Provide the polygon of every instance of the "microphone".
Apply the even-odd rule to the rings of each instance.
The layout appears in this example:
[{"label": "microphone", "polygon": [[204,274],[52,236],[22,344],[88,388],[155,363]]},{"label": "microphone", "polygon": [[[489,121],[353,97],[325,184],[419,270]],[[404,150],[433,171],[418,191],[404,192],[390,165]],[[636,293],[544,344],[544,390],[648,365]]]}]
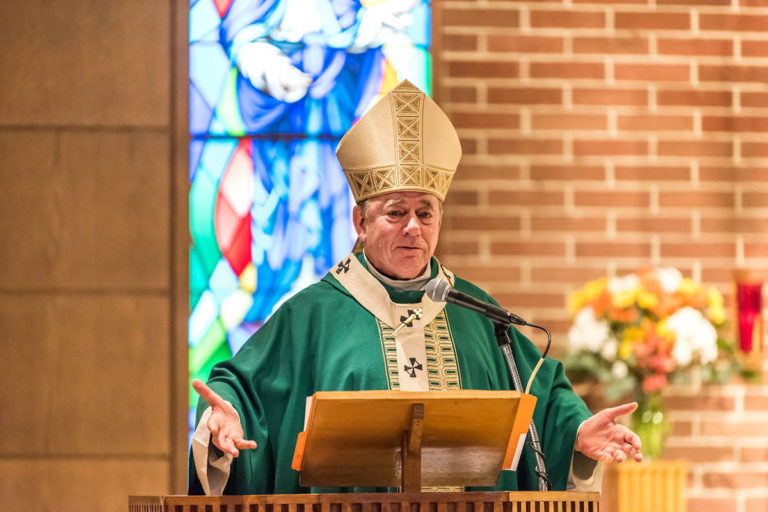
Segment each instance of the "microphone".
[{"label": "microphone", "polygon": [[507,325],[512,324],[523,326],[529,325],[525,320],[518,316],[509,312],[494,304],[489,303],[457,290],[451,286],[448,282],[440,278],[434,278],[428,282],[425,288],[426,295],[432,300],[436,302],[448,302],[483,314],[495,322]]}]

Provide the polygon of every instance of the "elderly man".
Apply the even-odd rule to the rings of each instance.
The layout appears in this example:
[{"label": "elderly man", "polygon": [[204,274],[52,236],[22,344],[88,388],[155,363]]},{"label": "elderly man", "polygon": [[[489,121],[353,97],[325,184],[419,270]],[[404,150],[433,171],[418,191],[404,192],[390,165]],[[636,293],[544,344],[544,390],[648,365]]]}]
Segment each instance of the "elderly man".
[{"label": "elderly man", "polygon": [[[461,154],[458,137],[448,119],[435,103],[407,81],[402,83],[369,110],[340,142],[337,153],[357,203],[352,212],[360,250],[348,255],[318,283],[310,286],[285,302],[232,359],[214,367],[208,385],[198,381],[193,384],[202,397],[190,471],[190,493],[229,493],[248,494],[309,492],[298,484],[298,473],[290,468],[297,434],[303,429],[305,398],[317,391],[385,389],[420,390],[481,389],[510,390],[511,380],[495,338],[492,322],[476,312],[429,299],[423,294],[426,283],[436,276],[447,280],[457,289],[486,301],[493,301],[484,291],[452,274],[433,257],[442,223],[442,203]],[[634,410],[637,404],[627,404],[591,415],[581,399],[574,394],[560,363],[547,359],[534,381],[531,391],[538,399],[534,416],[554,489],[599,487],[600,472],[595,460],[622,462],[629,456],[641,461],[639,438],[613,420]],[[516,472],[503,472],[497,485],[500,490],[536,490],[535,457],[526,447]],[[509,329],[517,366],[525,382],[541,356],[537,348],[514,328]],[[422,317],[397,330],[418,306],[423,309]]]}]

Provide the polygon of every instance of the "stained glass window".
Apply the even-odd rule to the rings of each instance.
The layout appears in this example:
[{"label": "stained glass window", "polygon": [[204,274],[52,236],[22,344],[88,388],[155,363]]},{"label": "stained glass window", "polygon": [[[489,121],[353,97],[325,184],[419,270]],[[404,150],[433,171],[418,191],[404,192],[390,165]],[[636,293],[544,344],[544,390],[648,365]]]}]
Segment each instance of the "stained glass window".
[{"label": "stained glass window", "polygon": [[[430,5],[424,0],[192,0],[190,4],[190,195],[189,202],[191,238],[190,265],[189,373],[205,382],[214,363],[230,358],[284,300],[324,275],[332,265],[349,252],[355,239],[350,216],[352,198],[334,152],[341,137],[366,109],[401,80],[406,79],[430,93]],[[190,386],[190,428],[198,397]]]}]

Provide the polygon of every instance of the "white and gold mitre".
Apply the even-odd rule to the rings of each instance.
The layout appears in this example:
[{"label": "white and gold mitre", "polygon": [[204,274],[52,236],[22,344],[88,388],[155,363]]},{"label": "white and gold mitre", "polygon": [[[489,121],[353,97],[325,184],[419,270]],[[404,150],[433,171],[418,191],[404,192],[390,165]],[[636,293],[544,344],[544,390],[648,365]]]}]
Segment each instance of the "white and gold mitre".
[{"label": "white and gold mitre", "polygon": [[416,191],[430,193],[442,201],[445,197],[461,156],[461,149],[458,136],[449,119],[433,100],[405,79],[365,113],[340,141],[336,153],[346,176],[356,202],[396,191]]}]

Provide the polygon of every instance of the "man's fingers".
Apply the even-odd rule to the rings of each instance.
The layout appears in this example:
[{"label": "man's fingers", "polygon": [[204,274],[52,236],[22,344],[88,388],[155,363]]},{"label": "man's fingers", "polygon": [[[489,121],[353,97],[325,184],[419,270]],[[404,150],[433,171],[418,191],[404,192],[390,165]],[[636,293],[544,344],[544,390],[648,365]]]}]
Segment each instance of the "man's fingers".
[{"label": "man's fingers", "polygon": [[238,449],[242,450],[247,449],[254,449],[257,447],[257,443],[255,441],[249,440],[241,439],[236,441],[235,440],[235,445]]},{"label": "man's fingers", "polygon": [[220,406],[224,404],[224,400],[202,381],[196,379],[191,383],[194,389],[212,408]]},{"label": "man's fingers", "polygon": [[631,402],[614,407],[605,409],[601,412],[605,414],[612,422],[615,418],[629,414],[636,410],[638,406],[637,402]]}]

